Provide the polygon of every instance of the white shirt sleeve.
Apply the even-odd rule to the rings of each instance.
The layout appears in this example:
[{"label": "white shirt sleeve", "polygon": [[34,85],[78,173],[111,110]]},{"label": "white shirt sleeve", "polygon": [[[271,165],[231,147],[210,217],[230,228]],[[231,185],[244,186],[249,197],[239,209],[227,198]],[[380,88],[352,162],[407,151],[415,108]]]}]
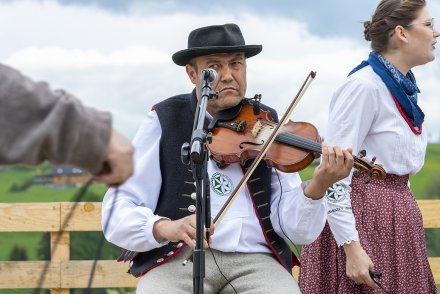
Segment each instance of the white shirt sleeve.
[{"label": "white shirt sleeve", "polygon": [[[350,147],[353,149],[353,154],[357,155],[375,120],[375,116],[377,107],[376,91],[369,81],[349,78],[347,82],[340,88],[336,92],[331,101],[327,137],[324,139],[329,146],[338,146],[344,149]],[[334,184],[327,192],[325,197],[328,209],[327,214],[327,220],[338,246],[355,241],[359,241],[359,235],[355,226],[355,219],[352,210],[350,196],[351,190],[350,186],[351,182],[352,172],[350,176],[343,180]]]},{"label": "white shirt sleeve", "polygon": [[159,160],[159,146],[162,130],[157,115],[155,111],[151,111],[144,120],[133,141],[135,149],[134,159],[135,165],[133,176],[122,185],[117,190],[113,188],[109,189],[104,198],[102,206],[102,225],[105,237],[109,241],[123,248],[134,251],[141,252],[148,251],[163,246],[168,242],[158,243],[155,239],[152,232],[154,223],[162,217],[153,214],[153,212],[156,208],[162,181]]},{"label": "white shirt sleeve", "polygon": [[307,183],[302,183],[298,173],[284,173],[273,169],[272,184],[271,213],[271,220],[273,227],[277,234],[296,244],[308,244],[314,241],[320,234],[325,224],[326,216],[326,204],[323,198],[316,200],[309,198],[304,195],[303,189]]},{"label": "white shirt sleeve", "polygon": [[355,226],[355,219],[352,210],[350,195],[351,189],[342,182],[337,182],[327,191],[325,198],[327,202],[327,218],[330,228],[338,246],[351,243],[353,241],[359,241],[359,235]]}]

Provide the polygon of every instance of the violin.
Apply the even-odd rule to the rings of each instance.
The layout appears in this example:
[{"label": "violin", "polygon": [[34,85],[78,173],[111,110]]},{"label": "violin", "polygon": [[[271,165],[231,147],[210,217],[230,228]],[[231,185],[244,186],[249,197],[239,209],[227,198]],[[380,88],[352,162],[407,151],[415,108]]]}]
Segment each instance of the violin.
[{"label": "violin", "polygon": [[[322,154],[321,139],[315,127],[311,124],[288,121],[288,119],[316,75],[315,71],[311,71],[285,113],[278,124],[274,122],[269,112],[259,108],[259,102],[262,97],[257,95],[254,99],[257,103],[242,103],[236,107],[221,112],[213,119],[207,129],[213,134],[208,137],[206,146],[211,154],[211,158],[222,165],[238,162],[243,163],[250,159],[254,160],[213,221],[215,227],[219,224],[237,196],[239,191],[243,188],[260,161],[264,159],[268,166],[277,168],[282,171],[291,172],[299,171],[307,166]],[[366,181],[367,184],[371,178],[385,179],[386,173],[382,166],[374,164],[375,158],[369,163],[362,158],[367,154],[363,150],[358,157],[353,155],[354,165],[358,170],[366,172],[369,176]]]},{"label": "violin", "polygon": [[[212,141],[207,145],[211,158],[221,166],[239,162],[243,165],[249,160],[255,158],[277,125],[268,110],[259,109],[259,103],[249,100],[244,100],[237,106],[224,112],[219,112],[208,127],[212,132]],[[263,159],[268,167],[277,169],[284,172],[297,172],[309,166],[315,159],[319,158],[322,152],[321,143],[321,138],[315,126],[306,122],[294,122],[290,120],[281,127],[281,131],[267,151]],[[353,156],[355,169],[368,175],[368,183],[371,178],[382,179],[387,175],[381,164],[375,164],[375,157],[368,163],[364,158],[367,154],[363,149],[358,156]]]}]

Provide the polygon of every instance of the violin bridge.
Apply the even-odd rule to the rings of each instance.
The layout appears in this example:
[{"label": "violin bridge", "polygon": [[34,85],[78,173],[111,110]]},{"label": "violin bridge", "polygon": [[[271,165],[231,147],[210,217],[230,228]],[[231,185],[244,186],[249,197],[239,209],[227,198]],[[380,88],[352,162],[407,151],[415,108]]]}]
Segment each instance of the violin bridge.
[{"label": "violin bridge", "polygon": [[252,134],[254,138],[256,138],[263,127],[260,121],[258,120],[257,120],[252,129]]}]

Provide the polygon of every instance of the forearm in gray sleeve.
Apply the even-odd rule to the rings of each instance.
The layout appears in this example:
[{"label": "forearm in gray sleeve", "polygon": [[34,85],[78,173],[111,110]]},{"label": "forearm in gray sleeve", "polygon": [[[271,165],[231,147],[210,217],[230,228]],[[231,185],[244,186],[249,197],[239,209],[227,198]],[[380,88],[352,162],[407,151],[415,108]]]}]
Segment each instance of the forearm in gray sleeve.
[{"label": "forearm in gray sleeve", "polygon": [[109,143],[111,131],[111,117],[109,113],[96,110],[82,105],[80,101],[74,97],[61,90],[55,91],[51,90],[47,84],[42,82],[37,83],[25,77],[15,70],[0,64],[0,164],[37,164],[45,160],[49,160],[54,163],[72,165],[85,169],[93,173],[99,172]]}]

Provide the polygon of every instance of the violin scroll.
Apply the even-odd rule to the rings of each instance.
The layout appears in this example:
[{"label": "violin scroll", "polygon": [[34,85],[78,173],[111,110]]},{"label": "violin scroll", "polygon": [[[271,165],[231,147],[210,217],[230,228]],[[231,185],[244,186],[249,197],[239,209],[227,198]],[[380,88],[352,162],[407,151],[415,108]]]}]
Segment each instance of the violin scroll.
[{"label": "violin scroll", "polygon": [[361,150],[358,154],[358,156],[353,156],[354,158],[354,168],[356,168],[356,171],[352,174],[356,177],[360,177],[361,172],[365,172],[368,176],[369,177],[365,180],[365,184],[367,184],[371,181],[372,177],[374,179],[383,180],[386,176],[386,172],[382,165],[380,164],[375,164],[376,157],[373,157],[371,161],[369,162],[368,162],[364,159],[362,159],[366,156],[366,152],[365,150]]}]

